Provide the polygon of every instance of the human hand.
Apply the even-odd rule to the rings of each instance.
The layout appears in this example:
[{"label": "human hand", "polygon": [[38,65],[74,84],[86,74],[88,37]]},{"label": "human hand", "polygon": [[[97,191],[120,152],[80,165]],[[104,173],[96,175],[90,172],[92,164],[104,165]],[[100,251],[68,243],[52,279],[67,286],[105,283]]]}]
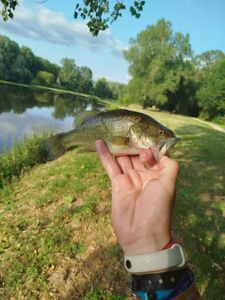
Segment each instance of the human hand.
[{"label": "human hand", "polygon": [[[132,155],[122,156],[114,158],[111,154],[102,140],[96,140],[96,149],[99,155],[103,165],[110,178],[112,187],[112,223],[120,245],[126,255],[140,254],[154,252],[161,250],[172,238],[171,231],[171,215],[175,194],[176,181],[179,168],[177,162],[165,156],[157,164],[154,160],[151,149],[140,151],[140,155]],[[148,169],[145,168],[148,164]]]}]

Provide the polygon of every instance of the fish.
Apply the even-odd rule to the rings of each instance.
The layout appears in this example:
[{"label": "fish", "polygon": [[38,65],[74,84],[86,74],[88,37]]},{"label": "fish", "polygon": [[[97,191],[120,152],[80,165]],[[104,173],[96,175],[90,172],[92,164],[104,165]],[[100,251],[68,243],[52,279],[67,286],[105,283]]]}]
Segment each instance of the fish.
[{"label": "fish", "polygon": [[95,146],[95,142],[98,138],[104,140],[109,150],[114,156],[127,155],[138,155],[141,149],[152,149],[154,157],[157,162],[165,155],[170,155],[171,151],[180,138],[176,137],[174,132],[150,116],[139,112],[121,109],[112,110],[99,112],[89,111],[84,112],[75,119],[74,128],[70,131],[57,134],[49,138],[44,144],[48,154],[48,160],[51,161],[56,159],[72,148],[77,148],[77,152],[91,152],[96,151]]}]

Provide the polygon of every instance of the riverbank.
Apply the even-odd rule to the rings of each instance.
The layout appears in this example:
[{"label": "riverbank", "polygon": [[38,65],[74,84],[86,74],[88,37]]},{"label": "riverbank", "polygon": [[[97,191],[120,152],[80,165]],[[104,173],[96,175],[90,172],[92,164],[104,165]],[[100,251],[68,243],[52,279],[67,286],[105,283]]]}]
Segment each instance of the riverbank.
[{"label": "riverbank", "polygon": [[0,154],[0,188],[3,188],[3,186],[9,184],[14,179],[18,178],[23,172],[29,170],[34,166],[46,162],[47,158],[47,154],[43,143],[50,135],[50,131],[49,133],[45,133],[33,134],[33,137],[25,137],[19,142],[14,142],[13,148]]},{"label": "riverbank", "polygon": [[62,94],[68,94],[76,96],[80,96],[89,99],[93,99],[98,102],[107,105],[109,101],[100,98],[96,96],[82,93],[69,90],[61,88],[51,87],[44,86],[38,85],[31,85],[19,83],[13,82],[8,81],[0,80],[0,83],[14,86],[40,90],[52,92]]},{"label": "riverbank", "polygon": [[[128,283],[129,279],[123,266],[122,252],[118,246],[111,226],[110,213],[110,185],[107,177],[103,170],[96,154],[77,154],[71,150],[56,161],[40,164],[27,171],[22,172],[21,177],[4,186],[0,191],[0,258],[1,262],[0,285],[0,299],[7,299],[11,297],[18,299],[83,299],[87,300],[106,299],[125,299],[129,292]],[[224,238],[224,221],[225,209],[224,202],[225,198],[224,189],[225,173],[224,166],[225,144],[224,133],[215,130],[206,124],[190,118],[166,113],[143,111],[150,114],[175,131],[182,140],[175,148],[173,155],[180,164],[180,173],[177,190],[177,198],[174,214],[174,222],[173,226],[177,239],[182,241],[192,267],[196,274],[197,285],[201,293],[208,299],[220,299],[224,288],[223,260]]]}]

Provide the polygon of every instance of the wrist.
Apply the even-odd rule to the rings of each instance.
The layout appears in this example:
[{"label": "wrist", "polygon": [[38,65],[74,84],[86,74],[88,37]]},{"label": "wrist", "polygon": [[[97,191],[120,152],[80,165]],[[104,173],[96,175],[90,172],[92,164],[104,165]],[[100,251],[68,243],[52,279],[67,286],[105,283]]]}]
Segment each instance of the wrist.
[{"label": "wrist", "polygon": [[122,245],[122,248],[125,255],[136,255],[141,254],[152,253],[157,252],[163,249],[173,238],[173,236],[171,232],[170,232],[163,234],[159,235],[159,234],[151,236],[139,238],[138,240],[130,244],[126,245]]}]

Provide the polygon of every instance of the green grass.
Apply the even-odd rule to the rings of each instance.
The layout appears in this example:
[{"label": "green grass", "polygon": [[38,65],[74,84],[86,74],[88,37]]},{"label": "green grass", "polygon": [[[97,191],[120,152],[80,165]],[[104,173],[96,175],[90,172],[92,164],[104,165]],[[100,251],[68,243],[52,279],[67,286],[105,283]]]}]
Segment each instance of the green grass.
[{"label": "green grass", "polygon": [[6,184],[12,181],[16,177],[20,176],[23,172],[28,170],[35,165],[39,163],[45,162],[47,157],[47,153],[44,147],[43,143],[50,135],[50,133],[44,133],[40,134],[35,134],[31,137],[24,137],[21,142],[15,142],[12,149],[8,151],[3,152],[0,156],[0,189]]},{"label": "green grass", "polygon": [[[77,154],[73,152],[69,152],[56,161],[38,165],[27,171],[23,172],[19,179],[15,179],[9,184],[5,184],[0,192],[0,299],[9,299],[13,297],[17,299],[83,299],[87,300],[104,299],[125,299],[129,293],[129,277],[124,269],[122,252],[118,246],[112,229],[110,217],[110,186],[109,181],[101,166],[96,154]],[[190,118],[159,112],[145,111],[175,131],[182,139],[176,147],[173,157],[177,159],[181,167],[177,190],[177,198],[174,214],[174,231],[178,239],[182,241],[191,265],[196,275],[196,283],[202,295],[208,300],[222,299],[225,284],[224,280],[225,212],[225,183],[225,134],[213,129],[208,125]]]}]

